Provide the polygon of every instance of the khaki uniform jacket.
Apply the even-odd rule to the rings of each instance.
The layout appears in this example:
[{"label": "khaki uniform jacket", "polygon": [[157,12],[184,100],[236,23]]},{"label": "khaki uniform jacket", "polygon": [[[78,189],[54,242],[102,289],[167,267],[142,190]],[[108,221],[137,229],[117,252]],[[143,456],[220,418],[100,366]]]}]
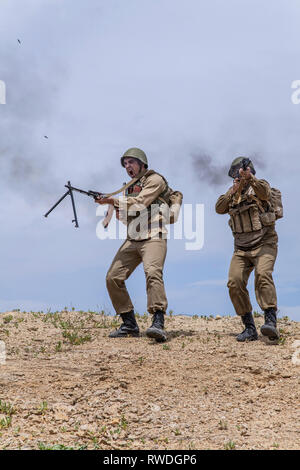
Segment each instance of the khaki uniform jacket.
[{"label": "khaki uniform jacket", "polygon": [[158,197],[167,189],[167,184],[163,177],[157,173],[153,173],[147,176],[147,170],[139,180],[141,187],[140,192],[133,196],[125,196],[115,199],[114,207],[119,210],[120,220],[127,225],[127,238],[135,241],[146,240],[152,238],[166,238],[167,230],[165,226],[166,221],[164,217],[164,212],[159,204]]}]

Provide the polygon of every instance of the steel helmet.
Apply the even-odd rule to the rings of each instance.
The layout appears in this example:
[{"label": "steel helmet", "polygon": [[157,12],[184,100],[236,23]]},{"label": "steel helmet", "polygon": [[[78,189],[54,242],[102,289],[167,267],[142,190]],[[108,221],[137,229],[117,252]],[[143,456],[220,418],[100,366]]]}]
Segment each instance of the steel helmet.
[{"label": "steel helmet", "polygon": [[[229,176],[233,178],[236,177],[237,172],[242,166],[243,160],[249,157],[245,157],[241,156],[234,159],[229,170],[228,175]],[[254,167],[251,161],[250,162],[248,166],[249,166],[252,174],[255,175],[256,172]]]},{"label": "steel helmet", "polygon": [[125,152],[121,158],[121,163],[124,168],[124,158],[129,157],[135,158],[145,165],[146,168],[148,168],[148,162],[147,157],[144,151],[138,148],[130,148]]}]

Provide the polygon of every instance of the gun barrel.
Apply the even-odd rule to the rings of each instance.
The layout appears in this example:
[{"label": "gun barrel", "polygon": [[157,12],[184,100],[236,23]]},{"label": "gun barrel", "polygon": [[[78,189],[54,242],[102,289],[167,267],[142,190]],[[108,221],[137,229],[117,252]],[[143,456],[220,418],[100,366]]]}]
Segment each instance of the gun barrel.
[{"label": "gun barrel", "polygon": [[97,197],[102,195],[101,193],[94,191],[90,191],[92,190],[87,191],[74,187],[69,184],[68,184],[64,186],[70,190],[75,191],[76,191],[82,194],[84,194],[88,196],[96,198]]},{"label": "gun barrel", "polygon": [[83,194],[89,195],[89,193],[87,191],[74,187],[69,184],[68,184],[64,186],[70,190],[79,192]]},{"label": "gun barrel", "polygon": [[251,162],[252,161],[248,158],[244,158],[242,161],[242,167],[245,172],[249,166]]}]

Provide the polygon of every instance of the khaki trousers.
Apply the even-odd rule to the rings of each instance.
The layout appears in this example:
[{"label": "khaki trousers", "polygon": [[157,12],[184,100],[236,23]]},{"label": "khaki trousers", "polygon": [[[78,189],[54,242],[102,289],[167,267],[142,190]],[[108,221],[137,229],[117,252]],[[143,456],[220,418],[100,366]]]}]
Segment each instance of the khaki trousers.
[{"label": "khaki trousers", "polygon": [[121,314],[126,313],[134,309],[133,305],[125,285],[125,281],[142,261],[146,278],[147,304],[148,313],[152,314],[159,309],[166,312],[167,306],[167,300],[164,287],[163,276],[163,269],[167,251],[167,239],[151,239],[143,241],[133,241],[127,239],[119,249],[110,267],[106,277],[107,288],[113,305],[117,314]]},{"label": "khaki trousers", "polygon": [[229,289],[229,294],[237,315],[242,315],[252,311],[252,307],[247,288],[247,283],[251,272],[255,270],[255,293],[258,304],[262,310],[272,307],[277,309],[277,300],[276,291],[272,275],[277,254],[277,244],[269,244],[247,252],[240,250],[235,251],[232,258],[229,271],[229,277],[227,285]]}]

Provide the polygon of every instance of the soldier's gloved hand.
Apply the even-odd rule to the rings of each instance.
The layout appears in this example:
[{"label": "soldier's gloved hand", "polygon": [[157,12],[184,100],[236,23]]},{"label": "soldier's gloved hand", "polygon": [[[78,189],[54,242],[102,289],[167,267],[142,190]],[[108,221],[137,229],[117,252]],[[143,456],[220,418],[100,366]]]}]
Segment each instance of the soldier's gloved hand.
[{"label": "soldier's gloved hand", "polygon": [[235,178],[234,181],[233,185],[231,189],[231,194],[235,194],[239,186],[240,182],[239,178]]},{"label": "soldier's gloved hand", "polygon": [[114,205],[114,198],[109,198],[101,197],[97,197],[99,198],[95,198],[95,202],[102,205],[108,205],[106,204]]},{"label": "soldier's gloved hand", "polygon": [[243,170],[243,168],[240,168],[239,171],[240,177],[246,179],[247,181],[250,177],[251,179],[251,171],[250,167],[247,167],[246,171]]}]

